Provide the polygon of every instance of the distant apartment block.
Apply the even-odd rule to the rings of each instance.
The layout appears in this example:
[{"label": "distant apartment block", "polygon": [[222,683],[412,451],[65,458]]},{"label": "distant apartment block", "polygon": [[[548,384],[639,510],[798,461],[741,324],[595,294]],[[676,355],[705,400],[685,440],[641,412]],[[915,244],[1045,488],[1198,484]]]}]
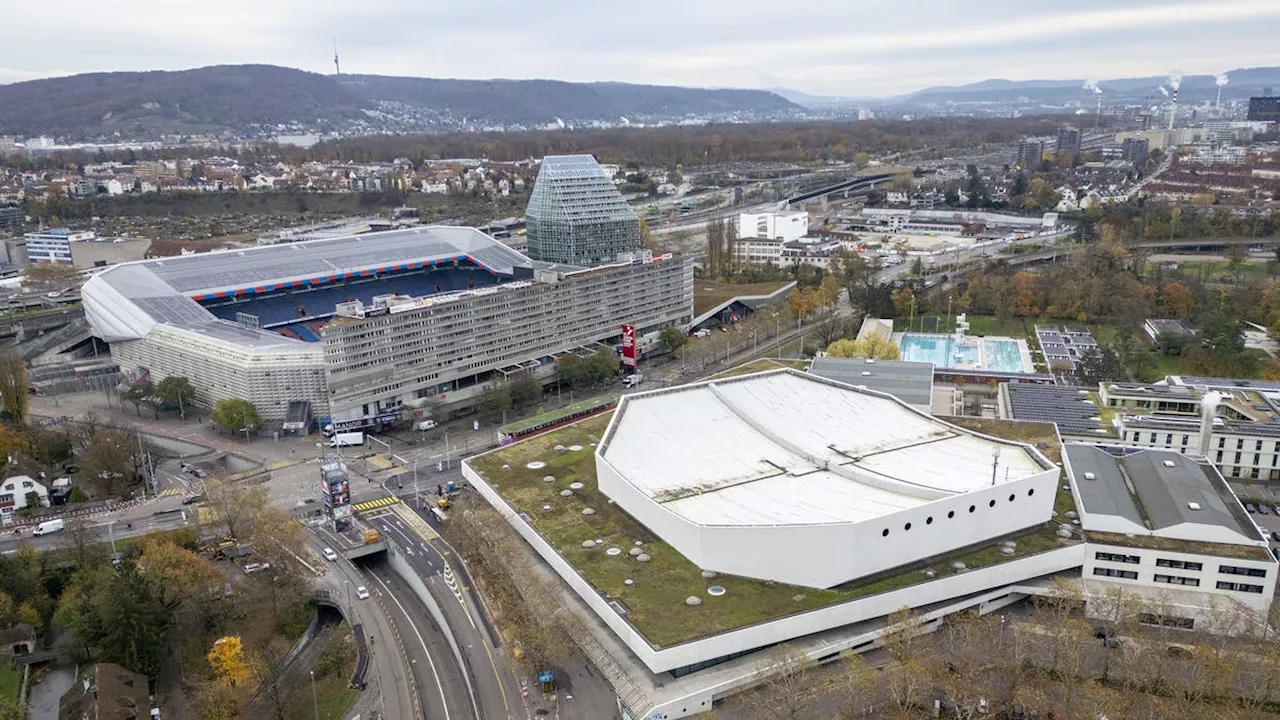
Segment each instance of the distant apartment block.
[{"label": "distant apartment block", "polygon": [[13,231],[21,229],[24,221],[24,213],[22,208],[17,206],[0,206],[0,233],[7,231]]},{"label": "distant apartment block", "polygon": [[1018,142],[1016,160],[1017,164],[1030,168],[1039,166],[1044,154],[1045,148],[1045,144],[1042,140],[1030,138],[1024,138]]},{"label": "distant apartment block", "polygon": [[1079,155],[1081,148],[1081,134],[1079,129],[1074,127],[1067,126],[1058,129],[1056,143],[1056,151],[1061,157],[1064,153],[1073,158]]},{"label": "distant apartment block", "polygon": [[528,254],[532,260],[585,267],[592,267],[617,261],[619,255],[638,251],[641,245],[639,217],[619,192],[608,173],[589,154],[544,157],[526,210]]},{"label": "distant apartment block", "polygon": [[1150,153],[1150,141],[1146,138],[1125,138],[1122,144],[1122,154],[1124,159],[1129,161],[1136,165],[1141,165],[1145,163]]}]

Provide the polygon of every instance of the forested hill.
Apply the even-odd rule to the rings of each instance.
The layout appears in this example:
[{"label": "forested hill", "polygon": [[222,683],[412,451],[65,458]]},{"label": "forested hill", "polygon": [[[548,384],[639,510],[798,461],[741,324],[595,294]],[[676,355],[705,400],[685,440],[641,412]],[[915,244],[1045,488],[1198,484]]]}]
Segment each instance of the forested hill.
[{"label": "forested hill", "polygon": [[162,133],[331,131],[442,130],[544,126],[550,123],[586,124],[595,121],[617,123],[691,117],[758,119],[799,111],[799,107],[771,92],[754,90],[718,90],[609,83],[572,83],[547,80],[467,80],[353,75],[329,76],[269,65],[210,66],[186,71],[99,73],[0,85],[0,135],[45,135],[75,139],[111,136],[141,138]]}]

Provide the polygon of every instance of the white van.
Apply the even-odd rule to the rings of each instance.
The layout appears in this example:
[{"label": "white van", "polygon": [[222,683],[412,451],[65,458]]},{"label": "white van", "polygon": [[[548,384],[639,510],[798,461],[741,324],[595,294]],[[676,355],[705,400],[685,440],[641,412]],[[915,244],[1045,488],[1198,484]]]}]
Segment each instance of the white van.
[{"label": "white van", "polygon": [[636,373],[628,376],[624,378],[622,383],[625,388],[634,388],[643,382],[644,375]]},{"label": "white van", "polygon": [[438,426],[435,420],[424,420],[417,423],[416,429],[420,431],[426,431],[434,429]]},{"label": "white van", "polygon": [[42,536],[58,532],[65,529],[65,521],[62,519],[55,519],[39,523],[33,533],[34,536]]}]

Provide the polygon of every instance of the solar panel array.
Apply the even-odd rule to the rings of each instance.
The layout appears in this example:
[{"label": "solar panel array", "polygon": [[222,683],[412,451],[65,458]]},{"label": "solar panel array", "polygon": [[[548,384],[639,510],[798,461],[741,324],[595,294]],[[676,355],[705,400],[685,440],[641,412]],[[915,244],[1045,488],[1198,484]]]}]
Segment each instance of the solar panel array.
[{"label": "solar panel array", "polygon": [[1063,386],[1023,383],[1009,383],[1008,390],[1013,418],[1023,420],[1055,423],[1063,435],[1094,435],[1103,429],[1097,405],[1086,401],[1086,396],[1081,389]]},{"label": "solar panel array", "polygon": [[1087,329],[1077,326],[1062,327],[1050,325],[1035,325],[1035,331],[1047,364],[1052,367],[1056,365],[1068,367],[1070,372],[1074,372],[1080,358],[1097,347],[1096,341]]}]

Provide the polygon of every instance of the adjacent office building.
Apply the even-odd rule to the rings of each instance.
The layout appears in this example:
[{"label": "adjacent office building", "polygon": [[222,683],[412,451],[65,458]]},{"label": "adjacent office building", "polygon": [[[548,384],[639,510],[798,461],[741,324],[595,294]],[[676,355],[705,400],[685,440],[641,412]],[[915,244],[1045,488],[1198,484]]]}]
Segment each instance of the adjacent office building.
[{"label": "adjacent office building", "polygon": [[616,261],[619,255],[639,250],[641,243],[639,218],[595,159],[588,155],[544,157],[526,212],[528,256],[535,261],[590,267]]},{"label": "adjacent office building", "polygon": [[1251,121],[1270,122],[1275,123],[1280,121],[1280,96],[1250,97],[1247,119]]},{"label": "adjacent office building", "polygon": [[96,235],[91,231],[78,232],[63,228],[40,232],[29,233],[24,236],[27,260],[31,263],[56,263],[71,264],[73,260],[71,243],[94,239]]}]

